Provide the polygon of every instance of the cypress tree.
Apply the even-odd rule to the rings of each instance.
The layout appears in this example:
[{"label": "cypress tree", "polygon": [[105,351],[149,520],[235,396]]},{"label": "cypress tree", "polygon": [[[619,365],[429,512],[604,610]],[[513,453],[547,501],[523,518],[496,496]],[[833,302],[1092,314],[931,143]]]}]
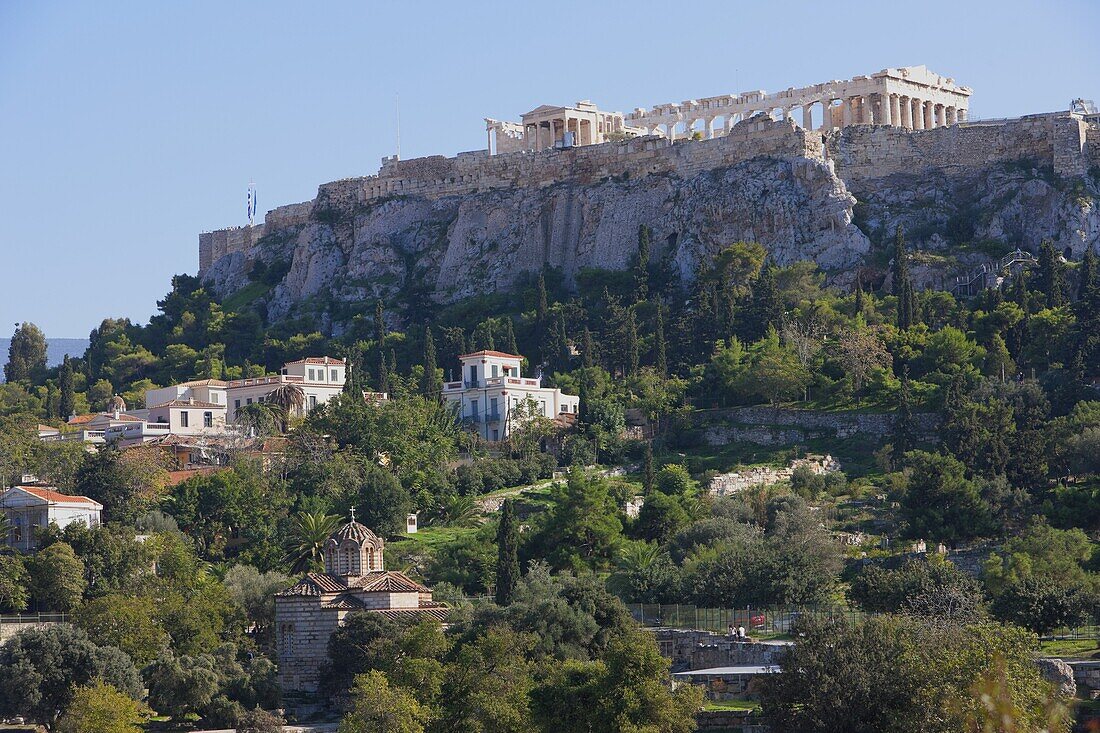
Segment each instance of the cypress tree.
[{"label": "cypress tree", "polygon": [[662,300],[658,300],[657,305],[656,319],[654,340],[655,342],[655,367],[659,377],[665,379],[668,375],[667,348],[664,323],[664,308]]},{"label": "cypress tree", "polygon": [[74,372],[69,356],[65,355],[63,362],[59,370],[59,375],[58,379],[60,392],[59,405],[59,416],[63,419],[67,419],[75,413],[75,401]]},{"label": "cypress tree", "polygon": [[904,238],[901,226],[896,227],[894,247],[894,256],[892,268],[893,286],[894,292],[897,298],[897,325],[900,330],[906,330],[916,323],[916,310],[915,295],[909,275],[908,270]]},{"label": "cypress tree", "polygon": [[1046,307],[1055,308],[1065,304],[1066,284],[1064,266],[1054,248],[1053,243],[1048,240],[1043,242],[1040,247],[1036,276],[1038,289],[1044,294]]},{"label": "cypress tree", "polygon": [[637,259],[634,270],[635,292],[635,302],[645,301],[648,297],[649,285],[649,274],[651,231],[647,225],[641,223],[638,234],[638,248]]},{"label": "cypress tree", "polygon": [[1085,252],[1080,265],[1077,295],[1078,300],[1086,299],[1092,288],[1097,287],[1098,277],[1096,256],[1090,246]]},{"label": "cypress tree", "polygon": [[544,351],[545,341],[547,334],[548,299],[547,294],[544,274],[540,273],[537,282],[535,332],[535,340],[537,361],[541,363],[545,360],[546,355]]},{"label": "cypress tree", "polygon": [[638,374],[640,362],[640,354],[636,318],[634,309],[632,307],[627,309],[624,327],[624,332],[623,341],[625,349],[627,375],[632,377]]},{"label": "cypress tree", "polygon": [[568,370],[571,357],[565,320],[564,311],[559,308],[553,325],[551,329],[547,351],[547,361],[551,370],[558,372],[564,372]]},{"label": "cypress tree", "polygon": [[398,373],[397,365],[397,361],[396,357],[395,350],[391,348],[389,354],[389,358],[387,367],[392,380],[392,376]]},{"label": "cypress tree", "polygon": [[858,272],[855,283],[854,300],[855,313],[860,314],[864,312],[865,306],[865,301],[864,292],[862,286],[861,277]]},{"label": "cypress tree", "polygon": [[425,331],[423,361],[422,390],[425,397],[438,399],[442,391],[442,386],[438,374],[436,352],[431,326],[426,324]]},{"label": "cypress tree", "polygon": [[32,380],[42,376],[46,369],[47,357],[47,343],[43,332],[33,323],[24,322],[16,328],[9,345],[8,361],[4,368],[5,377],[8,382],[23,380]]},{"label": "cypress tree", "polygon": [[893,451],[892,462],[896,468],[901,465],[905,453],[912,449],[914,445],[914,436],[909,375],[907,366],[902,368],[901,383],[898,395],[898,400],[893,427]]},{"label": "cypress tree", "polygon": [[591,332],[586,324],[582,336],[582,348],[581,346],[583,365],[586,369],[595,366],[596,362],[595,343]]},{"label": "cypress tree", "polygon": [[496,538],[498,550],[495,596],[496,603],[500,606],[507,606],[512,603],[520,575],[520,569],[518,557],[518,528],[511,499],[506,499],[503,503]]},{"label": "cypress tree", "polygon": [[502,350],[510,354],[517,355],[519,354],[515,336],[513,323],[511,317],[505,316],[504,331],[501,346]]},{"label": "cypress tree", "polygon": [[387,333],[384,318],[384,311],[382,299],[377,299],[375,307],[374,325],[375,333],[374,337],[375,339],[376,348],[381,349]]},{"label": "cypress tree", "polygon": [[742,333],[747,340],[756,341],[767,333],[769,326],[777,329],[781,326],[782,310],[775,277],[775,268],[769,265],[764,268],[753,285],[751,302],[744,312],[745,318],[742,323]]},{"label": "cypress tree", "polygon": [[644,493],[648,496],[653,492],[655,483],[653,460],[652,445],[647,441],[645,448],[643,467],[643,481]]},{"label": "cypress tree", "polygon": [[390,379],[390,373],[384,352],[379,349],[378,379],[379,391],[392,395],[392,387]]}]

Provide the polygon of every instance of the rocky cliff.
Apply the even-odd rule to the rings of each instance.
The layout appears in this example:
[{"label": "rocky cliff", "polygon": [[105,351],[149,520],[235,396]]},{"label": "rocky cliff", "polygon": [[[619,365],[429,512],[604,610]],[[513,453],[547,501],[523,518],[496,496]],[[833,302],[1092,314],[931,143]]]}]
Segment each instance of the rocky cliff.
[{"label": "rocky cliff", "polygon": [[387,161],[379,175],[323,185],[314,201],[269,212],[264,226],[209,233],[200,238],[201,276],[225,297],[247,286],[256,263],[286,274],[263,297],[270,321],[307,309],[326,317],[375,298],[422,297],[442,303],[509,288],[516,280],[549,266],[561,269],[569,283],[583,268],[628,268],[636,252],[638,225],[647,224],[654,232],[653,258],[664,258],[689,280],[701,259],[738,240],[761,242],[779,265],[812,259],[836,280],[847,282],[896,224],[903,224],[912,243],[933,253],[934,266],[924,269],[933,285],[953,268],[979,261],[991,247],[1036,247],[1041,239],[1055,239],[1071,256],[1100,245],[1100,183],[1092,153],[1100,144],[1096,128],[1069,116],[1045,115],[992,126],[962,126],[919,132],[872,126],[846,128],[825,136],[785,123],[753,118],[719,139],[675,143],[649,138],[563,151]]}]

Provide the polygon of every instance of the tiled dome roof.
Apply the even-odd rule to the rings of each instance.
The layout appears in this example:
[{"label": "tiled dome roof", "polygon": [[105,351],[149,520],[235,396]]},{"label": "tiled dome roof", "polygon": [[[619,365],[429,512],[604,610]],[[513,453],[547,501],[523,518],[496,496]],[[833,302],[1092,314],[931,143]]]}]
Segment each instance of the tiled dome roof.
[{"label": "tiled dome roof", "polygon": [[369,541],[374,541],[379,538],[368,528],[362,524],[352,520],[336,531],[330,538],[338,542],[349,539],[362,543]]}]

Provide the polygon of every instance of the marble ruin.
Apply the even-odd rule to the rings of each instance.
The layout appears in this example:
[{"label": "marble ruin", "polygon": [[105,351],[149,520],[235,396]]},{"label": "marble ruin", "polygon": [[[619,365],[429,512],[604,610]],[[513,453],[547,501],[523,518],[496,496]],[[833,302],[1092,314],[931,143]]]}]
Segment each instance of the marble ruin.
[{"label": "marble ruin", "polygon": [[489,154],[598,144],[625,137],[656,135],[674,141],[698,134],[707,140],[729,132],[735,124],[761,114],[778,120],[791,119],[796,110],[801,110],[801,125],[804,129],[828,131],[858,124],[888,125],[911,130],[924,130],[966,122],[971,90],[922,66],[888,68],[873,74],[770,93],[760,90],[657,105],[648,110],[639,107],[629,114],[601,112],[591,101],[578,101],[574,107],[541,106],[523,115],[519,124],[486,118]]}]

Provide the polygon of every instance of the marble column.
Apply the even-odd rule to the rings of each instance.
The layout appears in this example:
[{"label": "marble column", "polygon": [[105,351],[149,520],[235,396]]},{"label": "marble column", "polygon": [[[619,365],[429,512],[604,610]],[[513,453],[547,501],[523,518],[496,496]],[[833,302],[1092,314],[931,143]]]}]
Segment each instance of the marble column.
[{"label": "marble column", "polygon": [[948,125],[955,125],[957,122],[957,110],[955,106],[950,106],[946,108],[946,121]]},{"label": "marble column", "polygon": [[968,109],[964,108],[960,108],[956,111],[958,122],[965,123],[968,119]]},{"label": "marble column", "polygon": [[933,129],[935,125],[934,114],[934,103],[930,102],[924,102],[924,129]]},{"label": "marble column", "polygon": [[487,150],[490,156],[493,155],[493,128],[487,128]]},{"label": "marble column", "polygon": [[891,115],[892,123],[896,126],[903,126],[902,113],[901,97],[896,94],[890,94],[891,110]]},{"label": "marble column", "polygon": [[911,101],[908,96],[902,96],[899,98],[900,116],[900,124],[905,129],[912,129],[912,110]]},{"label": "marble column", "polygon": [[884,125],[892,125],[891,111],[890,107],[891,103],[891,96],[887,93],[883,93],[879,95],[880,113],[880,117],[879,122]]},{"label": "marble column", "polygon": [[813,130],[811,104],[805,104],[802,108],[802,127],[806,130]]},{"label": "marble column", "polygon": [[916,130],[924,130],[924,112],[922,100],[914,98],[911,100],[913,129]]},{"label": "marble column", "polygon": [[846,98],[841,100],[841,106],[842,116],[841,127],[846,127],[852,124],[852,102],[851,98]]},{"label": "marble column", "polygon": [[946,125],[946,107],[941,104],[937,104],[934,109],[935,113],[936,125],[938,127],[942,127]]}]

